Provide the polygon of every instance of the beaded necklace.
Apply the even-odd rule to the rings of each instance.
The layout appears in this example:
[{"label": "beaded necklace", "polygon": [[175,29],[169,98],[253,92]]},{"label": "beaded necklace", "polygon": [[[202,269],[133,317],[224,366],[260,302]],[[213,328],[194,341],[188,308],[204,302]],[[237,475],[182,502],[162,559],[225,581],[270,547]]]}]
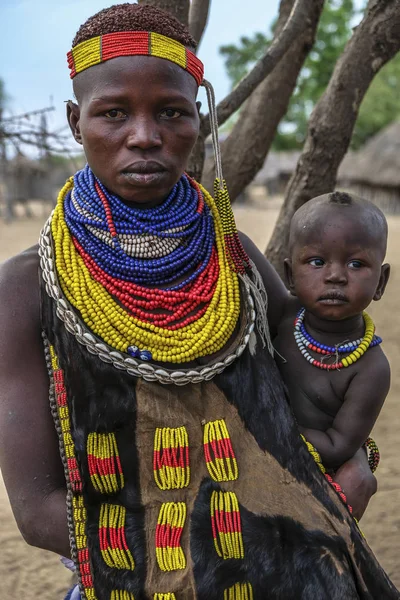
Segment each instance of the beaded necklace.
[{"label": "beaded necklace", "polygon": [[239,278],[231,267],[232,259],[227,251],[220,217],[212,197],[192,180],[184,175],[161,206],[149,209],[131,208],[108,192],[87,166],[68,181],[60,193],[51,226],[55,249],[55,261],[58,280],[66,298],[79,312],[84,323],[111,347],[141,359],[161,362],[182,363],[217,352],[226,345],[237,324],[240,310]]},{"label": "beaded necklace", "polygon": [[[301,353],[308,362],[314,366],[326,370],[337,370],[343,367],[348,367],[359,359],[368,349],[381,343],[382,339],[374,334],[375,328],[373,321],[364,310],[363,316],[365,327],[365,333],[363,337],[351,342],[342,343],[335,346],[328,346],[318,342],[306,331],[304,323],[305,311],[303,307],[297,314],[294,325],[294,336],[298,347]],[[316,360],[308,351],[308,349],[323,355],[327,358],[333,356],[339,356],[339,354],[347,354],[349,355],[331,364]]]}]

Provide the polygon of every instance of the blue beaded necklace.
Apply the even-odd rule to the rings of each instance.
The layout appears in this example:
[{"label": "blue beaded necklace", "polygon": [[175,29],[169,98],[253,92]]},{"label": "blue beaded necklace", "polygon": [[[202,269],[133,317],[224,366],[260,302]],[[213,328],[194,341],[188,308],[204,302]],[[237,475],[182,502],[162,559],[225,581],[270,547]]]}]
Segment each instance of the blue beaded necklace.
[{"label": "blue beaded necklace", "polygon": [[[357,349],[363,338],[339,344],[336,346],[330,346],[320,343],[311,336],[307,331],[304,323],[305,309],[301,308],[297,315],[294,335],[297,343],[303,347],[314,351],[320,354],[328,355],[345,354],[353,352]],[[369,348],[371,348],[382,343],[382,338],[376,335],[375,334]]]},{"label": "blue beaded necklace", "polygon": [[[140,209],[128,206],[120,198],[109,193],[87,165],[74,176],[74,191],[66,196],[64,205],[65,219],[71,233],[79,243],[105,272],[115,278],[128,281],[140,285],[162,285],[166,289],[175,290],[180,289],[196,279],[208,265],[215,240],[215,234],[212,216],[208,207],[203,201],[200,210],[198,194],[184,174],[162,204],[153,208]],[[106,197],[110,206],[117,235],[111,238],[104,207],[95,188],[96,182]],[[134,249],[145,246],[153,241],[158,253],[155,257],[149,249],[149,257],[138,257],[126,252],[122,245],[130,246]],[[168,284],[178,279],[181,283],[169,286]]]}]

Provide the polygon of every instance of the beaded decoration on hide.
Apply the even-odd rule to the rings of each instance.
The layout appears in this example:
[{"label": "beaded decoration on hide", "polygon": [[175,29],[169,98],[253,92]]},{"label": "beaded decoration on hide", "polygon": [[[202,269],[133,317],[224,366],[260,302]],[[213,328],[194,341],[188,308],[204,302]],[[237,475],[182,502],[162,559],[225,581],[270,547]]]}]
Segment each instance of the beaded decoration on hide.
[{"label": "beaded decoration on hide", "polygon": [[103,434],[94,432],[89,434],[87,442],[87,448],[88,464],[91,481],[97,492],[104,494],[112,494],[121,490],[124,486],[124,479],[117,446],[116,438],[114,433]]},{"label": "beaded decoration on hide", "polygon": [[87,600],[97,600],[93,584],[93,580],[91,572],[91,567],[86,530],[87,513],[82,496],[74,496],[72,501],[73,511],[73,517],[75,532],[75,541],[77,549],[77,556],[81,582]]},{"label": "beaded decoration on hide", "polygon": [[231,558],[240,559],[244,558],[244,549],[242,535],[240,514],[238,501],[236,495],[232,492],[213,491],[210,504],[211,514],[211,522],[215,548],[218,556],[224,559],[229,559]]},{"label": "beaded decoration on hide", "polygon": [[227,427],[224,420],[215,420],[217,421],[205,423],[203,436],[204,440],[204,452],[207,468],[210,475],[213,480],[218,482],[225,481],[232,481],[238,479],[238,467]]},{"label": "beaded decoration on hide", "polygon": [[187,510],[184,502],[170,503],[163,503],[160,509],[157,523],[155,540],[156,546],[156,556],[158,565],[161,570],[167,572],[186,568],[186,559],[180,544],[183,528],[185,523]]},{"label": "beaded decoration on hide", "polygon": [[180,489],[188,486],[190,481],[189,450],[188,434],[185,427],[177,428],[157,428],[155,432],[154,443],[153,469],[155,481],[160,490]]},{"label": "beaded decoration on hide", "polygon": [[176,600],[175,594],[173,593],[155,593],[154,596],[153,600]]},{"label": "beaded decoration on hide", "polygon": [[113,590],[110,596],[110,600],[135,600],[134,595],[131,593],[124,590]]},{"label": "beaded decoration on hide", "polygon": [[125,531],[126,509],[122,505],[102,504],[100,509],[99,526],[99,532],[100,548],[103,559],[107,566],[118,569],[134,570],[135,562],[126,542]]},{"label": "beaded decoration on hide", "polygon": [[74,443],[71,435],[70,426],[70,419],[65,386],[63,371],[59,368],[58,359],[55,353],[53,346],[49,346],[52,368],[55,395],[57,406],[57,410],[63,437],[63,441],[67,462],[69,476],[71,487],[74,492],[82,492],[82,481],[75,454]]},{"label": "beaded decoration on hide", "polygon": [[[182,363],[217,352],[226,345],[238,321],[240,310],[239,280],[236,273],[231,270],[218,211],[211,196],[184,175],[161,206],[144,210],[126,206],[120,199],[109,194],[87,166],[68,182],[60,194],[51,225],[55,248],[56,269],[60,285],[66,298],[79,312],[86,325],[112,348],[146,360],[176,363]],[[141,252],[149,248],[146,258],[134,257],[141,239],[150,235],[162,240],[179,240],[179,246],[163,255],[166,246],[156,244],[152,250],[148,238],[142,243]],[[126,253],[121,244],[123,240],[127,247],[132,242],[130,253]]]},{"label": "beaded decoration on hide", "polygon": [[253,600],[253,591],[252,587],[250,583],[236,583],[235,585],[229,588],[224,591],[224,600]]}]

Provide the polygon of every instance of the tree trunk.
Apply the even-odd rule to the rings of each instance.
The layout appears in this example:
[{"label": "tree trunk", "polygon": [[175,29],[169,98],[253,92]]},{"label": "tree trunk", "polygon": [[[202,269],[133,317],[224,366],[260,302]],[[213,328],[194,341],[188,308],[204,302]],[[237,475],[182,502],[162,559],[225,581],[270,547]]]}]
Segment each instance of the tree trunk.
[{"label": "tree trunk", "polygon": [[400,50],[400,2],[396,0],[370,0],[364,19],[354,32],[336,66],[328,86],[311,115],[306,142],[295,172],[289,184],[282,209],[266,252],[267,256],[281,275],[283,270],[283,260],[287,255],[290,221],[295,211],[311,198],[332,191],[335,187],[338,168],[348,148],[361,102],[372,80],[381,67]]},{"label": "tree trunk", "polygon": [[[281,0],[280,15],[285,18],[279,19],[281,25],[276,28],[274,38],[264,54],[257,62],[251,70],[217,106],[217,118],[219,126],[223,125],[242,105],[273,70],[296,40],[307,28],[308,22],[313,20],[315,4],[322,4],[324,0]],[[203,133],[206,136],[212,131],[207,119],[204,123]],[[287,12],[287,7],[291,8]]]},{"label": "tree trunk", "polygon": [[208,19],[211,0],[192,0],[190,5],[189,16],[189,30],[192,37],[196,40],[199,46],[206,27]]},{"label": "tree trunk", "polygon": [[164,10],[170,13],[185,25],[188,26],[189,18],[189,10],[190,0],[139,0],[139,4],[152,5]]},{"label": "tree trunk", "polygon": [[[251,181],[263,165],[275,135],[278,124],[285,114],[300,71],[307,56],[313,44],[318,23],[323,6],[325,0],[312,0],[313,6],[312,16],[309,20],[302,34],[295,39],[289,49],[269,76],[259,85],[245,105],[229,137],[221,146],[224,174],[232,201],[236,198]],[[280,6],[279,20],[277,26],[277,36],[282,29],[290,14],[295,0],[282,0]],[[212,189],[212,184],[214,177],[214,160],[207,160],[203,173],[202,183],[208,189]]]}]

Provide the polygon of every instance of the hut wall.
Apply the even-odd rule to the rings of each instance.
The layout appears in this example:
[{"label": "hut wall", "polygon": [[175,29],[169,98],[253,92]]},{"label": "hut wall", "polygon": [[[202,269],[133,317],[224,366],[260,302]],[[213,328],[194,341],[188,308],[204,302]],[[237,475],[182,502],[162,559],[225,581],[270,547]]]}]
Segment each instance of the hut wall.
[{"label": "hut wall", "polygon": [[345,182],[340,182],[340,187],[345,190],[371,201],[387,215],[400,215],[400,188],[375,186],[360,182]]}]

